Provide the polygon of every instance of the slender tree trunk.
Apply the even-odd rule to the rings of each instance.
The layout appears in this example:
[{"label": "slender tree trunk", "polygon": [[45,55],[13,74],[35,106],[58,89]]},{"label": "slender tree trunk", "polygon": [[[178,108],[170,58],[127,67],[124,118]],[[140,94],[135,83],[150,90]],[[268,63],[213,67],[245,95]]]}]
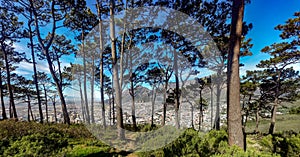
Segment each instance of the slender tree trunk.
[{"label": "slender tree trunk", "polygon": [[95,71],[94,55],[92,55],[92,68],[91,66],[92,74],[90,83],[91,85],[91,123],[95,123],[94,112],[94,84],[95,74],[94,69]]},{"label": "slender tree trunk", "polygon": [[[37,75],[36,61],[34,51],[33,37],[31,25],[33,19],[30,19],[28,23],[29,32],[29,36],[30,42],[31,53],[33,68],[33,77],[37,96],[38,108],[39,108],[40,122],[43,123],[43,116],[41,100],[39,88]],[[30,10],[30,17],[32,17],[32,13]]]},{"label": "slender tree trunk", "polygon": [[166,103],[167,96],[166,98],[168,87],[168,81],[167,76],[168,78],[167,73],[166,71],[165,81],[167,82],[165,82],[164,91],[163,100],[164,98],[163,109],[163,115],[162,126],[166,125],[165,124],[166,119],[166,115],[167,101]]},{"label": "slender tree trunk", "polygon": [[44,95],[45,99],[45,103],[46,115],[46,123],[50,122],[49,121],[48,116],[48,104],[47,95],[47,91],[45,86],[43,83],[43,87],[45,96]]},{"label": "slender tree trunk", "polygon": [[221,91],[222,93],[221,88],[221,84],[222,83],[218,82],[216,88],[217,86],[216,97],[216,103],[217,101],[216,107],[216,111],[215,124],[215,128],[216,130],[220,130],[220,103]]},{"label": "slender tree trunk", "polygon": [[278,69],[276,69],[276,72],[278,75],[276,82],[276,86],[275,97],[274,104],[271,111],[271,121],[269,129],[269,134],[274,134],[275,132],[275,128],[276,116],[277,108],[279,104],[279,95],[280,85],[281,71]]},{"label": "slender tree trunk", "polygon": [[[272,108],[271,113],[271,121],[269,129],[269,134],[274,134],[275,130],[275,128],[276,114],[278,105],[279,104],[275,103]],[[278,100],[275,100],[275,102],[278,102]],[[274,98],[277,99],[279,98]]]},{"label": "slender tree trunk", "polygon": [[111,100],[112,101],[109,93],[108,95],[109,99],[108,97],[109,101],[109,124],[112,125],[112,104]]},{"label": "slender tree trunk", "polygon": [[259,110],[261,109],[257,108],[255,113],[256,117],[255,115],[256,121],[255,131],[254,132],[256,133],[260,131],[258,131],[259,121]]},{"label": "slender tree trunk", "polygon": [[31,106],[30,101],[30,97],[27,93],[26,97],[27,95],[27,100],[28,110],[27,117],[29,123],[30,121],[30,114]]},{"label": "slender tree trunk", "polygon": [[31,106],[30,104],[30,108],[29,111],[30,109],[30,114],[33,121],[35,121],[35,118],[34,118]]},{"label": "slender tree trunk", "polygon": [[131,109],[131,113],[133,125],[134,130],[136,131],[137,127],[136,121],[135,110],[135,91],[134,87],[133,72],[132,73],[133,69],[132,69],[133,67],[132,54],[133,53],[129,52],[129,61],[130,67],[129,65],[130,71],[130,92],[132,103]]},{"label": "slender tree trunk", "polygon": [[90,116],[88,103],[87,90],[87,74],[86,70],[87,72],[86,63],[86,54],[84,50],[84,30],[82,30],[81,36],[82,46],[81,53],[83,56],[83,70],[84,74],[82,75],[84,75],[83,88],[84,100],[85,104],[86,116],[86,121],[89,125],[90,123]]},{"label": "slender tree trunk", "polygon": [[211,129],[213,129],[213,87],[211,82],[210,90],[210,94],[211,102],[210,101],[211,109],[211,119],[210,117],[211,123]]},{"label": "slender tree trunk", "polygon": [[156,89],[154,86],[152,92],[153,92],[152,95],[152,102],[151,117],[151,127],[154,127],[154,108],[156,97]]},{"label": "slender tree trunk", "polygon": [[136,117],[135,112],[135,96],[132,96],[132,106],[131,110],[133,111],[131,111],[133,126],[135,132],[137,129]]},{"label": "slender tree trunk", "polygon": [[200,97],[199,112],[199,127],[198,131],[202,130],[201,129],[201,127],[203,119],[203,111],[202,96],[202,89],[200,89]]},{"label": "slender tree trunk", "polygon": [[178,56],[177,52],[174,52],[174,63],[175,79],[175,124],[176,122],[175,126],[178,130],[180,128],[179,115],[180,97],[179,81],[178,74]]},{"label": "slender tree trunk", "polygon": [[81,80],[82,79],[78,78],[79,88],[80,96],[81,106],[81,110],[82,114],[83,122],[86,122],[86,117],[85,119],[86,115],[84,103],[84,101],[82,89],[81,84],[82,86]]},{"label": "slender tree trunk", "polygon": [[3,119],[7,119],[6,111],[5,108],[4,97],[3,90],[2,85],[3,87],[2,82],[2,69],[1,68],[3,67],[0,67],[0,96],[1,100],[2,112],[2,117]]},{"label": "slender tree trunk", "polygon": [[132,100],[131,113],[133,125],[134,130],[136,131],[137,127],[136,121],[135,110],[135,93],[133,85],[133,82],[131,78],[131,80],[130,87],[131,85],[130,89],[131,87],[130,91],[131,99]]},{"label": "slender tree trunk", "polygon": [[227,94],[227,110],[228,132],[228,141],[229,145],[236,145],[244,149],[244,138],[242,128],[242,121],[240,101],[240,87],[239,64],[239,58],[241,43],[242,29],[244,9],[244,0],[233,0],[232,13],[231,30],[230,37],[230,47],[228,57],[228,63],[227,72],[228,76],[227,79],[228,83]]},{"label": "slender tree trunk", "polygon": [[70,121],[69,114],[68,115],[66,104],[65,99],[63,95],[62,89],[60,88],[58,88],[58,93],[61,101],[61,105],[64,118],[64,123],[70,125]]},{"label": "slender tree trunk", "polygon": [[57,123],[57,118],[56,105],[56,101],[54,96],[54,101],[52,102],[53,106],[55,119],[55,123]]},{"label": "slender tree trunk", "polygon": [[9,109],[10,118],[13,118],[13,115],[12,106],[10,102]]},{"label": "slender tree trunk", "polygon": [[55,9],[55,1],[52,1],[51,6],[51,10],[50,12],[52,16],[52,25],[51,36],[46,45],[44,41],[43,41],[40,30],[39,25],[38,12],[37,14],[36,8],[33,7],[33,1],[31,0],[29,1],[32,8],[34,14],[34,18],[37,36],[39,43],[46,58],[51,75],[54,81],[58,91],[58,94],[60,98],[61,102],[61,106],[64,119],[64,123],[70,124],[70,120],[69,115],[67,111],[67,108],[65,100],[59,78],[57,77],[53,67],[53,63],[50,56],[49,51],[51,45],[52,45],[54,38],[56,29],[59,28],[56,26]]},{"label": "slender tree trunk", "polygon": [[[100,38],[99,42],[100,46],[100,93],[102,108],[102,114],[103,124],[104,128],[106,128],[106,124],[105,111],[104,88],[103,71],[104,71],[103,54],[104,49],[103,46],[103,30],[101,13],[102,3],[97,0],[97,9],[99,21],[99,28]],[[109,117],[109,119],[111,123],[111,119]]]},{"label": "slender tree trunk", "polygon": [[62,89],[60,84],[60,80],[57,77],[52,65],[51,59],[49,55],[49,52],[46,50],[44,50],[44,55],[45,53],[48,64],[50,72],[57,88],[58,95],[60,99],[61,103],[62,113],[63,113],[64,123],[69,124],[70,124],[70,121],[69,114],[68,114],[65,100]]},{"label": "slender tree trunk", "polygon": [[194,130],[195,129],[194,124],[194,107],[192,103],[193,102],[191,102],[188,100],[187,99],[188,102],[191,106],[191,126]]},{"label": "slender tree trunk", "polygon": [[7,87],[9,94],[10,106],[12,109],[12,117],[10,118],[15,118],[13,119],[18,120],[17,112],[15,106],[13,93],[11,85],[11,78],[10,71],[9,67],[10,68],[8,60],[8,55],[4,45],[1,46],[2,50],[2,51],[4,55],[5,65],[7,77]]},{"label": "slender tree trunk", "polygon": [[[116,123],[115,120],[116,122],[115,109],[115,98],[114,93],[115,95],[114,90],[115,89],[111,89],[113,90],[112,93],[112,109],[113,121],[113,125],[117,124]],[[113,87],[113,83],[112,86]],[[113,81],[112,80],[112,82],[113,82]]]},{"label": "slender tree trunk", "polygon": [[110,31],[111,45],[112,59],[113,77],[114,87],[116,94],[117,115],[117,122],[118,134],[118,138],[121,140],[125,139],[125,135],[123,123],[122,103],[121,96],[121,90],[119,82],[119,77],[117,61],[116,47],[115,28],[114,16],[115,2],[114,0],[110,0]]}]

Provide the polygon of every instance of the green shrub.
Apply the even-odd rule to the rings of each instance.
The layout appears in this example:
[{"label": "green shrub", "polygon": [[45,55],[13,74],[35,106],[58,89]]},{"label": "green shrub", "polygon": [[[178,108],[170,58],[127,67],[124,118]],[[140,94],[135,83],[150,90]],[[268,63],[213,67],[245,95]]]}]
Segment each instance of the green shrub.
[{"label": "green shrub", "polygon": [[294,107],[289,110],[289,113],[292,114],[300,114],[300,106],[296,107]]},{"label": "green shrub", "polygon": [[262,138],[259,142],[261,144],[263,151],[271,152],[275,154],[279,154],[282,156],[296,156],[298,157],[300,154],[300,136],[299,132],[298,134],[292,131],[286,131],[284,132],[278,133],[273,135],[269,135]]},{"label": "green shrub", "polygon": [[40,134],[36,134],[24,136],[21,139],[14,142],[12,144],[8,149],[4,151],[4,155],[7,156],[52,156],[57,154],[61,152],[62,148],[67,147],[68,143],[67,139],[60,134],[54,133],[53,133],[46,136]]}]

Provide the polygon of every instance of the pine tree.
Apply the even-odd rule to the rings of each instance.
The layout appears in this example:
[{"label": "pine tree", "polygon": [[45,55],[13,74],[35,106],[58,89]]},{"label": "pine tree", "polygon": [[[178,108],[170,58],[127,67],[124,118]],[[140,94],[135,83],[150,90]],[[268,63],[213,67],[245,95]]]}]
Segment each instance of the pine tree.
[{"label": "pine tree", "polygon": [[[42,54],[46,59],[50,73],[56,86],[61,102],[61,106],[63,114],[64,123],[69,124],[70,124],[70,120],[64,95],[60,78],[57,74],[54,68],[54,64],[52,60],[51,51],[55,38],[57,30],[62,27],[58,26],[58,24],[64,20],[65,20],[66,12],[68,8],[68,4],[63,1],[51,0],[53,1],[38,1],[38,2],[31,0],[29,0],[30,4],[31,7],[32,5],[32,10],[34,17],[34,21],[36,33],[39,45],[40,49],[41,47]],[[42,31],[43,27],[46,27],[50,29],[46,38],[43,39],[41,31]],[[46,23],[50,22],[51,20],[51,23],[47,25]]]},{"label": "pine tree", "polygon": [[300,46],[299,42],[300,30],[299,32],[300,13],[296,12],[293,19],[289,19],[284,25],[278,25],[275,29],[282,31],[280,37],[284,40],[288,39],[288,41],[284,41],[279,43],[275,43],[262,49],[261,52],[267,53],[271,55],[270,59],[262,61],[256,66],[260,68],[265,68],[266,77],[263,83],[264,88],[269,91],[269,95],[272,100],[273,105],[271,115],[271,122],[269,130],[269,133],[272,134],[275,132],[276,112],[279,105],[282,100],[289,100],[294,98],[297,94],[295,90],[298,84],[299,74],[293,68],[289,66],[300,62],[300,52],[298,48],[296,48]]},{"label": "pine tree", "polygon": [[0,24],[1,22],[0,31],[0,44],[1,48],[0,50],[3,55],[4,65],[6,73],[6,79],[7,89],[9,94],[10,110],[10,118],[18,119],[17,113],[15,105],[14,98],[11,81],[11,73],[13,70],[13,64],[21,61],[25,59],[24,54],[15,51],[13,47],[13,44],[17,42],[18,40],[22,35],[21,28],[23,24],[23,23],[18,21],[18,19],[17,15],[10,10],[8,10],[12,8],[5,1],[1,1],[0,18]]}]

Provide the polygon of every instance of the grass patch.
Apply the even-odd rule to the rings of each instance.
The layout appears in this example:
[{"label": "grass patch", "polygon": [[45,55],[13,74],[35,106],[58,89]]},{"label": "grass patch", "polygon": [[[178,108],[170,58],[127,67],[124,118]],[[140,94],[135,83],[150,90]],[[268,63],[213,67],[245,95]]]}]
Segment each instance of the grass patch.
[{"label": "grass patch", "polygon": [[[275,132],[280,132],[292,130],[296,132],[300,132],[300,115],[298,114],[285,114],[283,115],[277,115],[276,118],[275,128]],[[260,133],[268,133],[268,131],[270,124],[270,119],[262,119],[260,122],[258,129]],[[246,131],[249,132],[253,132],[255,129],[255,121],[249,121],[247,124]]]}]

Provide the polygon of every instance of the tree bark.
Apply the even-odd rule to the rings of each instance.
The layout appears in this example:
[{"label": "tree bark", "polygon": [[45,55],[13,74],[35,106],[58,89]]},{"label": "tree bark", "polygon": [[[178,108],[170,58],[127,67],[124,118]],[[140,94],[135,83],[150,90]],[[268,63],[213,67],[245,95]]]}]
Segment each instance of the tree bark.
[{"label": "tree bark", "polygon": [[30,121],[30,113],[31,107],[30,100],[30,96],[28,94],[26,95],[27,99],[28,110],[27,113],[27,119],[29,123]]},{"label": "tree bark", "polygon": [[202,96],[202,87],[200,90],[200,98],[199,113],[199,126],[198,131],[202,130],[201,129],[201,127],[203,119],[203,111]]},{"label": "tree bark", "polygon": [[125,135],[123,123],[122,103],[121,94],[121,90],[119,81],[119,77],[117,61],[116,46],[115,29],[114,14],[115,4],[114,0],[110,0],[110,29],[111,47],[112,59],[113,77],[113,82],[116,95],[116,99],[117,115],[117,120],[118,138],[121,140],[125,139]]},{"label": "tree bark", "polygon": [[[37,75],[36,61],[35,59],[34,48],[32,31],[31,24],[33,19],[30,19],[28,23],[29,33],[30,45],[31,51],[31,55],[33,63],[32,62],[33,66],[33,73],[34,73],[33,77],[37,96],[38,105],[40,118],[40,122],[43,123],[43,116],[41,100],[39,88]],[[30,10],[30,18],[32,17],[32,13]]]},{"label": "tree bark", "polygon": [[83,121],[86,122],[86,117],[85,119],[86,115],[84,103],[84,101],[82,89],[81,85],[82,83],[81,84],[81,80],[80,77],[78,80],[79,84],[79,88],[81,103],[81,108]]},{"label": "tree bark", "polygon": [[274,134],[275,132],[275,128],[276,116],[277,108],[279,104],[280,83],[281,73],[280,69],[276,69],[276,74],[277,72],[278,76],[276,80],[276,86],[275,97],[274,104],[271,111],[271,121],[269,129],[269,134]]},{"label": "tree bark", "polygon": [[47,95],[47,91],[45,86],[43,83],[43,87],[45,96],[44,95],[45,99],[45,103],[46,115],[46,123],[50,122],[49,121],[48,116],[48,104]]},{"label": "tree bark", "polygon": [[2,87],[2,69],[1,68],[3,67],[0,67],[0,96],[1,100],[2,112],[2,117],[3,119],[7,119],[7,117],[5,107],[4,99],[4,95]]},{"label": "tree bark", "polygon": [[[104,88],[104,84],[103,73],[104,69],[103,56],[103,49],[104,51],[103,44],[103,34],[102,25],[101,8],[102,3],[98,1],[100,0],[97,0],[97,9],[99,21],[99,31],[100,35],[99,39],[100,49],[100,93],[102,108],[102,114],[103,124],[104,128],[106,128],[106,124],[105,111]],[[109,117],[110,121],[112,120]]]},{"label": "tree bark", "polygon": [[166,125],[165,124],[166,119],[166,115],[167,101],[166,103],[167,96],[166,98],[168,87],[168,81],[170,80],[166,79],[169,77],[167,75],[168,71],[166,71],[165,79],[166,83],[165,81],[164,91],[163,100],[164,98],[163,109],[163,115],[162,126]]},{"label": "tree bark", "polygon": [[213,86],[211,82],[210,90],[210,94],[211,100],[210,104],[211,106],[211,119],[210,117],[211,121],[211,129],[213,129]]},{"label": "tree bark", "polygon": [[91,72],[92,74],[90,83],[91,85],[91,123],[95,123],[94,112],[94,86],[95,74],[94,69],[95,71],[94,55],[92,55],[92,66],[91,68],[92,72]]},{"label": "tree bark", "polygon": [[10,71],[9,67],[10,68],[8,60],[8,55],[4,45],[1,45],[2,51],[4,55],[5,65],[7,77],[7,87],[9,94],[9,98],[10,106],[12,109],[12,113],[10,118],[15,118],[13,119],[18,120],[17,112],[15,106],[13,93],[11,85],[11,78]]},{"label": "tree bark", "polygon": [[241,43],[242,29],[244,9],[244,0],[233,0],[232,13],[231,30],[230,37],[230,45],[228,57],[227,78],[228,83],[227,94],[227,111],[228,133],[228,141],[229,145],[236,145],[244,149],[244,137],[242,129],[242,121],[240,101],[240,87],[239,64],[239,58]]},{"label": "tree bark", "polygon": [[83,89],[84,99],[86,114],[86,121],[89,125],[90,123],[90,116],[88,103],[87,90],[87,74],[86,69],[87,71],[86,64],[86,54],[84,50],[84,30],[82,30],[81,36],[82,46],[81,53],[83,56],[83,74],[84,72]]},{"label": "tree bark", "polygon": [[151,117],[151,127],[154,127],[154,108],[156,97],[156,89],[153,85],[152,94],[152,102]]},{"label": "tree bark", "polygon": [[[36,10],[36,8],[32,8],[34,14],[34,18],[36,29],[37,36],[38,40],[39,43],[42,48],[43,53],[45,56],[48,64],[49,70],[57,88],[59,97],[60,97],[61,102],[61,106],[64,119],[64,123],[70,124],[70,120],[69,115],[67,111],[67,108],[65,100],[61,86],[59,78],[56,75],[55,71],[53,67],[53,63],[50,56],[49,51],[54,39],[56,29],[57,29],[56,23],[55,6],[55,1],[53,1],[52,0],[50,13],[52,17],[52,25],[51,36],[47,43],[45,43],[41,36],[39,25],[39,21],[38,14]],[[34,1],[30,0],[30,5],[33,6],[33,2]]]},{"label": "tree bark", "polygon": [[54,111],[55,121],[56,124],[57,122],[57,116],[56,107],[56,103],[55,96],[56,98],[55,94],[52,102]]},{"label": "tree bark", "polygon": [[175,124],[176,122],[175,126],[178,130],[180,127],[179,113],[180,99],[179,101],[180,97],[179,83],[178,70],[178,56],[177,52],[174,51],[174,63],[175,79]]},{"label": "tree bark", "polygon": [[111,94],[108,94],[109,104],[109,124],[112,125],[112,101],[110,95]]},{"label": "tree bark", "polygon": [[221,91],[222,89],[221,84],[222,83],[218,82],[216,88],[217,86],[216,97],[216,103],[217,101],[216,106],[216,111],[215,124],[215,128],[216,130],[220,130],[220,103]]},{"label": "tree bark", "polygon": [[256,133],[260,131],[258,131],[259,121],[259,107],[258,109],[257,107],[255,116],[256,118],[256,124],[254,132]]}]

